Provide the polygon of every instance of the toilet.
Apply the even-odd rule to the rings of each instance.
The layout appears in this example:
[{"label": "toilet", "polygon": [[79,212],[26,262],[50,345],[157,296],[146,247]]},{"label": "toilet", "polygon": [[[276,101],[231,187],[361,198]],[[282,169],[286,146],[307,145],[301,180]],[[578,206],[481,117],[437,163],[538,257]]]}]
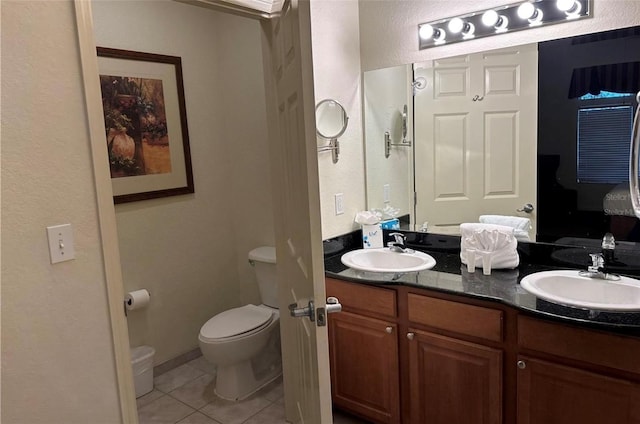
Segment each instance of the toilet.
[{"label": "toilet", "polygon": [[254,268],[259,287],[262,304],[258,305],[251,304],[227,310],[216,315],[203,325],[199,334],[199,345],[203,355],[208,361],[217,366],[217,374],[215,392],[219,397],[229,400],[242,400],[279,377],[282,373],[277,288],[275,247],[262,246],[250,251],[248,255],[249,262]]}]

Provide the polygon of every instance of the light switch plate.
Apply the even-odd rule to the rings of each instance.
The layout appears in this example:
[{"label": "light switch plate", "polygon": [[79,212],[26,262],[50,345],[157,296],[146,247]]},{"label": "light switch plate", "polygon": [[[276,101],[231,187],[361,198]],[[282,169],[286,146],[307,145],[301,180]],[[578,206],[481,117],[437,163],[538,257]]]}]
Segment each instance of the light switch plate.
[{"label": "light switch plate", "polygon": [[344,200],[343,193],[337,193],[334,195],[335,201],[335,215],[339,215],[344,214]]},{"label": "light switch plate", "polygon": [[389,203],[390,201],[390,184],[384,184],[383,187],[383,202],[385,203]]},{"label": "light switch plate", "polygon": [[64,261],[75,259],[75,254],[73,237],[71,224],[62,224],[64,225],[51,226],[47,227],[47,231],[49,244],[50,256],[52,264],[58,263]]}]

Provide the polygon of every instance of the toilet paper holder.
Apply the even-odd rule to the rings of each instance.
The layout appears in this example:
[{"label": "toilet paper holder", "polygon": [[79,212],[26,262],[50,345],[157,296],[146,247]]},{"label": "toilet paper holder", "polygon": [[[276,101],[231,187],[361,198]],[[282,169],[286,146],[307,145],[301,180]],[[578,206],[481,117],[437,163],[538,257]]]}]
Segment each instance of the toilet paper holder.
[{"label": "toilet paper holder", "polygon": [[[123,308],[126,316],[128,316],[128,311],[137,309],[139,307],[141,308],[146,306],[151,296],[151,294],[148,290],[144,289],[139,289],[141,290],[137,290],[130,292],[128,292],[123,301]],[[146,296],[147,298],[140,306],[132,308],[136,297],[136,292],[146,292]]]}]

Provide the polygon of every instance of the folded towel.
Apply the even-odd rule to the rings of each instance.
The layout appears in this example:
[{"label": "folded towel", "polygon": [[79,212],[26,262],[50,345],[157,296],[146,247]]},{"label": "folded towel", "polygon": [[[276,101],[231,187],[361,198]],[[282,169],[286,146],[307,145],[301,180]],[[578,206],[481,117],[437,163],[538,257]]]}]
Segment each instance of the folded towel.
[{"label": "folded towel", "polygon": [[512,227],[515,229],[514,234],[517,239],[523,241],[529,241],[529,230],[532,228],[530,219],[528,218],[514,216],[494,215],[481,215],[479,218],[479,223],[494,224]]},{"label": "folded towel", "polygon": [[517,251],[517,240],[514,233],[516,230],[512,227],[500,225],[476,223],[464,223],[460,225],[461,241],[461,248],[460,257],[463,264],[467,264],[467,250],[472,249],[476,251],[475,262],[476,267],[482,266],[482,256],[488,254],[491,256],[491,269],[512,269],[517,267],[519,263],[519,257]]}]

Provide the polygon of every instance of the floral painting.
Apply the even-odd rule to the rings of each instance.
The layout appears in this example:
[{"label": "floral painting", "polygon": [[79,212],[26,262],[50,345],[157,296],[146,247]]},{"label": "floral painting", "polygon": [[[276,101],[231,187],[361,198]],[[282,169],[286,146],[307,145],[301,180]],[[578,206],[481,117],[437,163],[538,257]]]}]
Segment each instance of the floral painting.
[{"label": "floral painting", "polygon": [[181,61],[178,57],[98,47],[97,51],[105,128],[105,139],[114,194],[114,202],[119,203],[194,192],[182,78]]},{"label": "floral painting", "polygon": [[107,144],[112,178],[139,175],[166,173],[171,172],[171,162],[162,81],[157,79],[139,78],[105,75],[100,75]]}]

